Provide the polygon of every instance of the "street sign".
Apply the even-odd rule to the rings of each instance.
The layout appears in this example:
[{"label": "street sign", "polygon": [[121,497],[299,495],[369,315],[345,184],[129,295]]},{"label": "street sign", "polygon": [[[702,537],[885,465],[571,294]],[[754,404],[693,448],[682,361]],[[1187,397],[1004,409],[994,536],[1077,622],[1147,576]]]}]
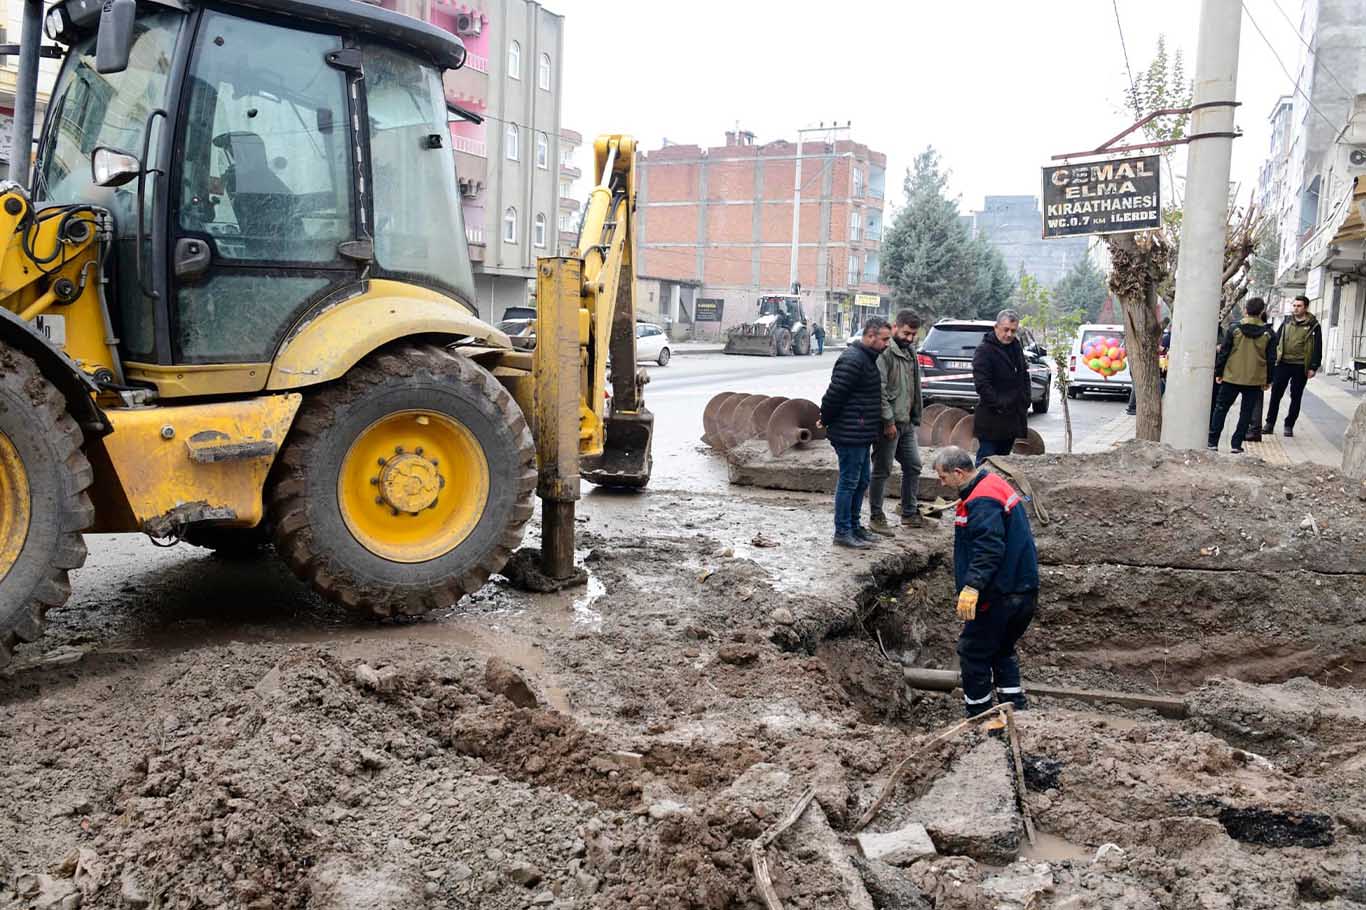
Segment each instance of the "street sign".
[{"label": "street sign", "polygon": [[1082,235],[1130,232],[1161,227],[1159,155],[1146,156],[1043,168],[1044,239]]},{"label": "street sign", "polygon": [[699,322],[722,322],[724,303],[722,299],[697,298],[694,305],[694,321]]},{"label": "street sign", "polygon": [[855,307],[862,307],[866,308],[870,307],[874,308],[880,305],[880,296],[871,294],[856,294],[854,301]]}]

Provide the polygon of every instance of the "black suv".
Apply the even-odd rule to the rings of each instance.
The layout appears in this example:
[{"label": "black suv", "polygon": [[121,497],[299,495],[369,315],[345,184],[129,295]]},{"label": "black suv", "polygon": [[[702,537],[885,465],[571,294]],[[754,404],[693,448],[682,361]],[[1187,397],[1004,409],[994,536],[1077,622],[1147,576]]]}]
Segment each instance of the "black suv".
[{"label": "black suv", "polygon": [[[923,397],[926,404],[939,403],[971,410],[975,408],[978,400],[972,377],[972,358],[985,333],[991,332],[995,326],[990,320],[955,320],[943,319],[932,326],[919,349],[918,359],[921,370]],[[1022,326],[1016,335],[1024,347],[1031,380],[1031,396],[1033,412],[1040,415],[1048,411],[1051,397],[1051,371],[1046,360],[1047,350],[1038,343],[1030,331]]]}]

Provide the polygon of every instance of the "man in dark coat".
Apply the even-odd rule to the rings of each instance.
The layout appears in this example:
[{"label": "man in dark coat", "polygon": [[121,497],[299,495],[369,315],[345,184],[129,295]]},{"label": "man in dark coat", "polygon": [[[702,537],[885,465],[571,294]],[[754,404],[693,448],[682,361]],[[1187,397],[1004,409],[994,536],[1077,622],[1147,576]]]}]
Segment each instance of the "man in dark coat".
[{"label": "man in dark coat", "polygon": [[985,334],[973,356],[973,378],[979,401],[974,414],[973,430],[979,444],[976,461],[979,465],[991,455],[1010,455],[1015,440],[1026,435],[1028,410],[1031,404],[1031,381],[1022,345],[1016,336],[1019,329],[1019,317],[1016,311],[1007,309],[1000,312],[992,331]]},{"label": "man in dark coat", "polygon": [[876,538],[859,524],[862,502],[869,485],[871,466],[871,449],[882,431],[882,379],[877,364],[878,357],[887,346],[891,336],[891,329],[886,320],[876,316],[868,319],[864,326],[861,340],[847,347],[840,355],[833,369],[831,380],[821,402],[821,422],[837,455],[839,470],[835,500],[835,546],[865,548]]},{"label": "man in dark coat", "polygon": [[825,331],[821,322],[815,322],[812,333],[817,348],[816,353],[818,356],[823,354],[825,335]]}]

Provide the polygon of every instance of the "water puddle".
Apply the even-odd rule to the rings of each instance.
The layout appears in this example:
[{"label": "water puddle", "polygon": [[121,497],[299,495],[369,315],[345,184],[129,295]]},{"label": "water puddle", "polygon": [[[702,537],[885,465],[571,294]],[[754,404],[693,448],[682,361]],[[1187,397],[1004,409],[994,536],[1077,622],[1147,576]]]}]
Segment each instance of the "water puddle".
[{"label": "water puddle", "polygon": [[1089,861],[1093,854],[1092,850],[1061,837],[1043,832],[1036,832],[1036,843],[1031,845],[1026,841],[1021,842],[1019,857],[1034,862],[1058,862],[1070,860]]}]

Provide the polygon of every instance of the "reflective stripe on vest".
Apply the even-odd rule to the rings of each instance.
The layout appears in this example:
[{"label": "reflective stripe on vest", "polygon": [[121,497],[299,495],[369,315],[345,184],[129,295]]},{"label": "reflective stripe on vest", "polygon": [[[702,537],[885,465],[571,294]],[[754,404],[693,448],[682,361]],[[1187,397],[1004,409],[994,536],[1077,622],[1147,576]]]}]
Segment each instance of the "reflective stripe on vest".
[{"label": "reflective stripe on vest", "polygon": [[995,473],[987,472],[977,484],[967,498],[960,501],[956,509],[955,525],[964,528],[967,524],[967,503],[978,498],[989,498],[1000,503],[1007,514],[1020,502],[1020,496],[1009,482]]}]

